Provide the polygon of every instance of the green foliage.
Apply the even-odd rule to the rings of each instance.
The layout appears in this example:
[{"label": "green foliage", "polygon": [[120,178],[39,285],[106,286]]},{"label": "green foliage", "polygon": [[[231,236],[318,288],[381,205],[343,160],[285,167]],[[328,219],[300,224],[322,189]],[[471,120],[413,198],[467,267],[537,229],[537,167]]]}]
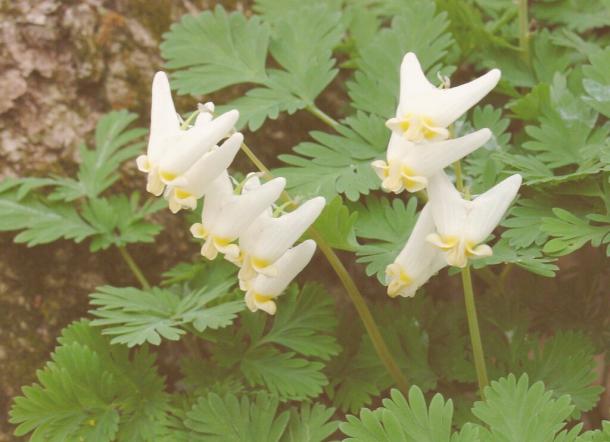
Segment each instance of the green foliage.
[{"label": "green foliage", "polygon": [[[417,317],[421,310],[415,309],[408,302],[397,305],[379,304],[374,311],[375,318],[380,326],[380,330],[392,354],[409,381],[427,391],[436,385],[437,377],[431,366],[430,343],[428,332]],[[393,385],[393,381],[380,361],[368,335],[351,329],[349,332],[359,337],[358,343],[351,345],[357,349],[351,352],[347,349],[332,369],[332,382],[330,394],[335,405],[343,410],[355,411],[365,405],[370,404],[373,398]]]},{"label": "green foliage", "polygon": [[[76,178],[63,177],[43,178],[23,178],[6,180],[0,188],[0,231],[21,231],[15,238],[15,242],[27,244],[31,246],[48,243],[63,238],[80,242],[91,237],[90,250],[94,252],[112,246],[123,246],[130,243],[151,242],[161,230],[160,226],[150,223],[145,219],[165,206],[164,201],[150,201],[140,205],[140,195],[135,191],[129,198],[125,195],[100,196],[119,179],[118,169],[123,162],[135,156],[144,146],[139,140],[146,131],[140,128],[127,128],[138,116],[124,111],[115,111],[107,114],[100,119],[95,129],[95,149],[88,149],[84,144],[79,149],[81,160]],[[41,193],[44,187],[52,187],[50,193]]]},{"label": "green foliage", "polygon": [[327,243],[333,248],[348,251],[354,251],[358,246],[354,228],[357,221],[358,213],[354,212],[350,213],[349,209],[343,204],[340,197],[336,195],[325,207],[323,211],[314,224],[315,229],[319,232]]},{"label": "green foliage", "polygon": [[[578,425],[569,431],[563,429],[572,409],[568,395],[553,400],[551,392],[545,390],[544,386],[540,381],[530,385],[526,374],[517,379],[513,374],[494,382],[485,391],[485,401],[475,402],[472,412],[485,426],[475,423],[466,423],[459,432],[452,432],[453,404],[451,400],[445,401],[440,394],[435,394],[428,407],[420,389],[414,385],[409,391],[407,400],[396,390],[391,391],[391,398],[383,399],[383,407],[373,411],[364,408],[358,417],[348,416],[347,421],[340,425],[341,431],[349,437],[345,441],[364,442],[416,442],[432,441],[437,442],[469,442],[486,441],[501,442],[546,441],[550,442],[604,440],[601,431],[590,431],[579,435],[582,425]],[[604,423],[604,435],[608,430],[608,424]]]},{"label": "green foliage", "polygon": [[451,35],[446,32],[449,24],[445,13],[436,13],[434,3],[423,1],[401,2],[400,14],[393,19],[391,26],[378,32],[368,45],[361,49],[358,60],[358,69],[355,73],[352,80],[347,83],[348,92],[354,108],[377,115],[381,118],[386,119],[393,115],[397,102],[399,78],[399,66],[405,53],[409,51],[417,53],[423,69],[431,73],[430,79],[434,79],[439,69],[442,57],[446,55],[453,43]]},{"label": "green foliage", "polygon": [[140,195],[135,191],[129,199],[124,195],[117,195],[106,198],[90,199],[82,209],[82,216],[96,231],[89,248],[93,252],[113,246],[120,247],[130,243],[150,243],[154,241],[154,237],[162,230],[161,226],[149,223],[146,218],[152,214],[166,207],[166,202],[162,200],[149,200],[140,206]]},{"label": "green foliage", "polygon": [[[291,114],[312,104],[321,91],[331,82],[338,72],[334,67],[332,51],[342,38],[343,30],[340,24],[340,14],[323,4],[313,5],[306,7],[302,6],[285,13],[273,15],[272,27],[256,16],[248,19],[240,12],[227,13],[220,5],[213,11],[206,11],[197,16],[186,16],[164,36],[165,40],[161,47],[163,56],[168,60],[167,66],[171,69],[176,69],[175,84],[180,93],[206,94],[234,84],[247,83],[258,85],[225,107],[240,109],[241,116],[240,125],[248,124],[251,131],[259,128],[266,118],[277,118],[280,112],[286,111]],[[284,69],[265,67],[268,54]]]},{"label": "green foliage", "polygon": [[322,442],[337,429],[337,423],[329,420],[332,416],[334,410],[320,405],[303,405],[300,409],[292,408],[281,412],[277,398],[263,393],[259,393],[251,399],[245,396],[238,398],[233,395],[227,395],[223,397],[213,394],[200,398],[187,414],[186,426],[191,430],[191,440],[197,440],[231,442]]},{"label": "green foliage", "polygon": [[565,421],[573,410],[569,396],[563,396],[558,399],[552,399],[552,393],[545,390],[544,384],[538,381],[530,386],[528,376],[524,375],[517,379],[513,374],[507,377],[493,382],[485,390],[485,401],[476,402],[472,410],[473,414],[489,427],[489,434],[484,430],[483,440],[491,440],[499,442],[515,442],[528,440],[545,441],[552,441],[554,436],[565,426]]},{"label": "green foliage", "polygon": [[[610,243],[610,216],[606,215],[589,214],[582,218],[574,215],[566,210],[557,207],[553,211],[553,217],[548,217],[543,219],[542,230],[553,238],[544,245],[544,252],[554,255],[565,255],[574,252],[589,242],[596,247]],[[610,257],[610,246],[606,248],[606,255]]]},{"label": "green foliage", "polygon": [[123,162],[136,156],[142,149],[144,142],[134,142],[140,138],[147,132],[141,128],[128,129],[128,126],[136,120],[137,115],[123,111],[115,111],[107,114],[101,118],[97,124],[95,132],[95,149],[88,149],[84,144],[79,148],[80,160],[79,169],[76,180],[70,179],[60,179],[60,186],[55,190],[53,198],[68,201],[72,201],[84,196],[91,198],[96,198],[113,184],[119,177],[117,170]]},{"label": "green foliage", "polygon": [[325,364],[322,362],[337,354],[340,349],[333,334],[336,326],[333,306],[326,292],[318,285],[308,284],[300,291],[293,285],[281,299],[281,303],[272,321],[268,321],[266,316],[245,311],[240,317],[241,328],[237,329],[226,329],[215,338],[219,344],[212,351],[214,362],[224,368],[225,376],[238,371],[251,387],[263,387],[283,400],[290,399],[296,400],[318,396],[329,381],[322,371]]},{"label": "green foliage", "polygon": [[[38,440],[198,441],[322,441],[334,439],[343,412],[354,412],[341,427],[349,441],[539,442],[598,442],[610,440],[610,426],[582,433],[581,413],[596,425],[601,387],[597,386],[596,361],[610,346],[607,258],[610,254],[610,66],[608,0],[547,0],[529,3],[530,58],[519,48],[520,26],[517,6],[505,0],[328,0],[313,2],[294,0],[254,0],[250,10],[228,12],[222,7],[183,17],[163,38],[162,53],[172,74],[172,85],[182,94],[233,97],[217,111],[238,108],[242,117],[237,126],[256,130],[268,120],[305,109],[314,115],[273,130],[276,139],[296,144],[291,153],[281,154],[272,146],[252,146],[282,161],[273,173],[287,178],[289,192],[298,200],[321,195],[329,202],[314,227],[329,246],[357,256],[340,255],[361,289],[392,356],[412,386],[406,398],[396,390],[362,323],[334,285],[292,285],[279,300],[276,316],[249,312],[236,289],[235,267],[226,261],[179,263],[163,274],[162,286],[146,290],[104,285],[91,294],[92,322],[81,321],[65,329],[50,362],[37,373],[38,381],[15,400],[10,419],[17,427],[16,434]],[[385,270],[406,243],[423,204],[413,195],[383,195],[370,162],[385,157],[390,132],[383,123],[394,114],[399,88],[399,66],[406,51],[416,52],[431,82],[451,73],[453,85],[463,84],[491,68],[502,68],[502,80],[492,95],[450,127],[454,137],[488,127],[494,137],[462,161],[466,193],[477,196],[513,172],[525,178],[519,198],[491,239],[494,255],[471,263],[488,370],[492,378],[504,376],[486,389],[484,400],[472,405],[477,389],[468,325],[455,268],[432,278],[414,299],[389,300],[385,294]],[[58,240],[88,241],[92,251],[152,240],[162,229],[148,220],[166,203],[141,201],[139,194],[112,194],[122,164],[142,150],[144,130],[131,127],[137,116],[121,110],[100,118],[91,147],[80,145],[78,171],[72,176],[14,178],[0,182],[0,231],[17,231],[15,241],[32,246]],[[159,367],[171,376],[171,393],[167,393],[151,348],[163,352]],[[307,272],[327,276],[318,263]],[[340,118],[338,122],[328,119],[317,106]],[[330,127],[323,130],[312,122],[315,116]]]},{"label": "green foliage", "polygon": [[22,230],[15,238],[15,242],[28,244],[30,246],[52,242],[61,238],[71,239],[78,243],[95,234],[95,230],[81,218],[72,205],[66,203],[52,202],[45,201],[41,198],[34,196],[28,196],[20,199],[15,188],[0,193],[0,230],[5,231]]},{"label": "green foliage", "polygon": [[362,409],[359,418],[348,416],[346,423],[341,424],[341,429],[349,438],[345,441],[414,442],[450,442],[453,407],[451,400],[445,402],[440,394],[435,395],[428,408],[422,392],[418,387],[412,387],[409,391],[408,402],[401,393],[396,390],[392,390],[391,399],[383,399],[383,408],[373,411]]},{"label": "green foliage", "polygon": [[597,377],[595,370],[596,364],[593,358],[595,352],[592,343],[582,333],[566,332],[560,332],[540,347],[532,346],[531,351],[535,355],[531,359],[526,356],[521,362],[521,371],[528,374],[531,379],[543,381],[548,390],[552,390],[553,397],[558,398],[564,395],[569,395],[575,412],[574,417],[580,417],[580,413],[588,411],[595,405],[604,387],[592,385]]},{"label": "green foliage", "polygon": [[610,117],[610,49],[608,48],[603,51],[598,52],[590,56],[591,65],[585,66],[583,70],[585,77],[581,82],[587,94],[583,99],[588,104],[609,119]]},{"label": "green foliage", "polygon": [[111,343],[125,344],[130,347],[147,342],[154,345],[160,345],[162,338],[176,342],[191,326],[200,333],[208,328],[215,329],[228,326],[232,323],[238,313],[245,308],[242,300],[222,300],[235,283],[232,279],[220,284],[184,293],[177,293],[168,289],[153,288],[149,291],[128,287],[115,287],[105,286],[97,288],[96,292],[90,295],[92,305],[98,307],[90,312],[99,319],[92,320],[92,325],[103,327],[103,334],[113,336]]},{"label": "green foliage", "polygon": [[338,193],[344,193],[349,200],[355,201],[362,195],[367,195],[372,190],[380,188],[379,180],[370,164],[375,159],[382,156],[390,137],[380,118],[357,112],[355,116],[346,118],[343,125],[337,127],[337,135],[316,131],[310,133],[314,141],[303,142],[294,147],[294,152],[299,155],[287,154],[278,157],[290,166],[276,169],[276,173],[287,178],[289,188],[301,195],[321,195],[330,200]]},{"label": "green foliage", "polygon": [[79,321],[66,328],[59,340],[60,345],[52,355],[52,359],[45,368],[36,372],[39,383],[23,389],[23,396],[17,398],[11,411],[11,422],[18,424],[16,435],[23,435],[32,432],[31,440],[144,441],[153,439],[165,433],[166,415],[169,400],[164,390],[164,381],[154,367],[155,358],[144,348],[130,355],[125,347],[113,346],[85,321]]}]

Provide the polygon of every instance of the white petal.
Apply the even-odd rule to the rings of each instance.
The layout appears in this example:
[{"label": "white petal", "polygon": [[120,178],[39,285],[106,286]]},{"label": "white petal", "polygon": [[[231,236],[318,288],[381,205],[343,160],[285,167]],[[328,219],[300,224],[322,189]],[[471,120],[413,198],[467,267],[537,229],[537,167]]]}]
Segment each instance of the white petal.
[{"label": "white petal", "polygon": [[277,218],[271,218],[264,215],[258,218],[256,222],[246,230],[240,239],[240,245],[244,243],[243,250],[254,258],[272,264],[297,241],[321,213],[325,205],[325,199],[321,197],[316,197],[304,203],[294,211]]},{"label": "white petal", "polygon": [[237,196],[233,196],[222,204],[220,217],[216,220],[215,224],[211,229],[215,235],[224,238],[235,239],[266,209],[279,197],[285,186],[285,179],[281,177],[272,180],[264,184],[259,188],[248,193]]},{"label": "white petal", "polygon": [[180,138],[177,142],[179,145],[172,146],[166,151],[161,159],[160,166],[160,175],[166,184],[170,184],[175,178],[181,175],[189,169],[193,164],[197,160],[219,142],[222,138],[226,137],[233,128],[240,114],[235,109],[222,115],[205,125],[197,125],[182,134]]},{"label": "white petal", "polygon": [[307,240],[287,251],[275,264],[277,271],[277,276],[271,277],[262,274],[257,276],[252,283],[251,290],[260,295],[276,297],[280,295],[297,275],[301,272],[311,259],[315,251],[316,245],[314,240]]},{"label": "white petal", "polygon": [[438,250],[425,240],[427,236],[435,231],[435,227],[432,215],[431,206],[428,202],[421,211],[414,227],[404,247],[394,261],[400,265],[406,273],[408,273],[412,279],[420,279],[421,275],[427,275],[429,271],[428,268],[438,254]]},{"label": "white petal", "polygon": [[148,147],[148,152],[151,162],[155,163],[159,161],[164,149],[168,147],[164,142],[167,137],[176,133],[179,129],[179,120],[173,102],[168,78],[164,72],[157,72],[154,77],[152,87],[151,121],[150,130],[150,135]]},{"label": "white petal", "polygon": [[236,133],[226,140],[221,146],[214,150],[207,153],[194,163],[181,178],[184,178],[184,183],[180,185],[180,189],[189,193],[197,199],[203,196],[208,185],[219,176],[221,172],[229,167],[238,152],[243,141],[243,135],[240,133]]},{"label": "white petal", "polygon": [[430,115],[435,123],[445,128],[451,124],[489,93],[497,84],[501,76],[501,72],[497,69],[493,69],[484,75],[465,84],[455,87],[438,91],[438,98],[434,100],[436,111]]},{"label": "white petal", "polygon": [[227,171],[224,171],[213,181],[209,184],[205,197],[202,212],[202,221],[207,226],[211,226],[215,224],[217,218],[220,216],[223,203],[229,198],[233,197],[233,188]]},{"label": "white petal", "polygon": [[456,236],[461,235],[467,220],[467,208],[470,202],[463,200],[444,171],[440,171],[429,179],[428,188],[429,203],[431,207],[432,216],[438,232],[444,236]]},{"label": "white petal", "polygon": [[514,199],[520,187],[522,180],[520,175],[516,174],[507,178],[490,189],[472,201],[470,217],[468,228],[467,238],[477,243],[485,240],[500,222],[506,211]]},{"label": "white petal", "polygon": [[404,102],[409,101],[410,97],[436,90],[436,87],[428,81],[415,54],[409,51],[403,58],[400,69],[400,102]]},{"label": "white petal", "polygon": [[488,141],[491,136],[491,131],[485,128],[475,132],[459,138],[437,142],[431,142],[410,151],[410,154],[405,157],[404,162],[410,167],[419,175],[428,177],[436,173],[469,154],[480,147]]},{"label": "white petal", "polygon": [[388,146],[387,151],[387,158],[388,162],[389,162],[395,159],[400,159],[410,154],[417,149],[414,143],[409,141],[399,134],[395,132],[392,132]]},{"label": "white petal", "polygon": [[434,126],[441,127],[447,127],[478,102],[494,88],[502,75],[498,69],[495,69],[468,83],[449,89],[434,89],[424,93],[411,95],[401,98],[397,112],[398,117],[411,114],[430,118]]}]

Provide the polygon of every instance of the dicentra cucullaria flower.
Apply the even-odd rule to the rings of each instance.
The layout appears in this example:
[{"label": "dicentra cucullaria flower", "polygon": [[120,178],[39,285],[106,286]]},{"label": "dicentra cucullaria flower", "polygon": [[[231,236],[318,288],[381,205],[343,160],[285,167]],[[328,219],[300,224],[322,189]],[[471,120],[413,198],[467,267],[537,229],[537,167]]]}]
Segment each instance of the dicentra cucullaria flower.
[{"label": "dicentra cucullaria flower", "polygon": [[215,118],[208,112],[199,112],[192,128],[183,128],[182,124],[173,104],[169,82],[165,73],[159,71],[154,77],[152,89],[151,121],[150,136],[146,155],[142,155],[137,158],[138,170],[148,173],[147,191],[157,196],[161,195],[166,185],[180,188],[185,183],[184,174],[202,157],[213,149],[220,140],[227,137],[231,132],[239,117],[239,113],[235,109]]},{"label": "dicentra cucullaria flower", "polygon": [[421,211],[411,234],[406,244],[393,263],[387,266],[386,273],[388,288],[387,292],[390,297],[402,296],[409,297],[414,296],[417,289],[427,282],[430,277],[447,265],[441,253],[426,240],[427,236],[435,232],[435,227],[429,203]]},{"label": "dicentra cucullaria flower", "polygon": [[522,180],[521,176],[517,174],[510,176],[473,200],[465,200],[455,188],[445,173],[441,172],[433,177],[430,181],[428,192],[432,216],[437,232],[429,233],[426,238],[430,243],[442,251],[447,264],[462,268],[466,266],[470,258],[484,257],[492,255],[492,250],[490,246],[482,243],[496,227],[504,215],[519,190]]},{"label": "dicentra cucullaria flower", "polygon": [[388,120],[385,125],[391,129],[392,133],[386,154],[386,160],[376,160],[371,164],[382,181],[382,188],[389,192],[399,193],[403,191],[415,192],[425,189],[431,176],[482,146],[491,137],[491,132],[486,128],[460,138],[450,140],[449,126],[495,87],[500,77],[500,71],[495,69],[475,80],[454,88],[437,88],[428,81],[415,54],[407,53],[403,59],[400,70],[400,95],[395,117]]},{"label": "dicentra cucullaria flower", "polygon": [[382,181],[382,189],[398,194],[405,190],[409,192],[417,192],[427,187],[429,178],[443,169],[477,149],[486,143],[491,136],[491,131],[486,128],[459,138],[435,142],[429,142],[424,145],[412,143],[396,133],[392,133],[387,152],[387,161],[377,160],[372,163],[373,168]]},{"label": "dicentra cucullaria flower", "polygon": [[501,74],[498,69],[494,69],[482,76],[468,83],[452,88],[438,88],[428,81],[415,54],[410,52],[404,56],[400,69],[400,88],[399,101],[395,117],[388,120],[386,124],[393,132],[412,142],[436,141],[450,138],[448,127],[463,114],[492,90],[499,81]]},{"label": "dicentra cucullaria flower", "polygon": [[282,192],[286,183],[284,178],[276,178],[248,192],[240,194],[235,194],[231,180],[227,172],[223,171],[210,185],[205,195],[202,213],[202,222],[191,225],[191,233],[197,238],[205,240],[200,253],[208,259],[214,259],[220,252],[231,262],[237,262],[240,255],[240,248],[235,242],[255,219],[275,202]]},{"label": "dicentra cucullaria flower", "polygon": [[248,282],[260,274],[272,277],[277,275],[278,270],[275,264],[285,253],[303,234],[320,214],[325,205],[325,198],[317,197],[307,201],[291,212],[277,217],[269,210],[262,213],[244,232],[240,237],[239,244],[241,251],[241,268],[239,274],[240,284],[245,290]]},{"label": "dicentra cucullaria flower", "polygon": [[254,278],[247,282],[245,299],[247,307],[252,311],[262,310],[270,314],[274,314],[276,310],[275,298],[282,294],[292,280],[301,272],[311,259],[316,249],[316,243],[312,240],[306,240],[285,252],[274,264],[275,274],[271,275],[260,273]]},{"label": "dicentra cucullaria flower", "polygon": [[191,232],[197,238],[204,239],[200,254],[212,260],[220,253],[228,260],[241,267],[239,274],[240,286],[246,293],[245,298],[248,308],[253,311],[262,310],[270,314],[275,314],[276,305],[273,299],[279,296],[310,260],[315,250],[315,241],[307,240],[296,246],[294,244],[317,218],[325,205],[325,199],[320,197],[308,201],[292,212],[279,216],[283,208],[273,205],[283,191],[286,183],[284,178],[276,178],[261,184],[257,174],[251,174],[235,189],[227,170],[243,143],[243,135],[233,129],[240,115],[235,109],[213,118],[214,103],[203,104],[186,121],[182,121],[175,109],[167,76],[159,71],[153,79],[150,135],[147,153],[137,158],[138,169],[148,174],[147,190],[157,196],[163,195],[168,201],[170,210],[175,213],[182,209],[196,209],[198,199],[203,198],[202,221],[191,226]]},{"label": "dicentra cucullaria flower", "polygon": [[521,183],[519,174],[509,177],[472,201],[463,198],[445,173],[443,169],[482,146],[492,135],[488,128],[451,140],[448,126],[492,90],[500,78],[500,71],[495,69],[475,80],[454,88],[438,89],[427,80],[415,55],[409,52],[404,58],[400,70],[400,94],[396,117],[388,120],[386,125],[392,132],[387,152],[387,161],[377,160],[372,165],[382,181],[383,190],[399,193],[404,190],[415,192],[427,188],[429,201],[422,210],[407,243],[391,265],[386,266],[386,276],[389,296],[413,296],[419,287],[446,265],[464,268],[470,259],[492,255],[491,247],[482,243],[496,227],[516,195]]}]

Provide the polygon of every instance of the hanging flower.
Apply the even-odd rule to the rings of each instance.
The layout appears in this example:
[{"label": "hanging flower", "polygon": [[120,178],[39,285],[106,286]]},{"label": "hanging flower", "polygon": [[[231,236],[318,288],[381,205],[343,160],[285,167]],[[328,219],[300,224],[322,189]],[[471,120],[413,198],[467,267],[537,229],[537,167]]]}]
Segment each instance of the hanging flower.
[{"label": "hanging flower", "polygon": [[439,89],[428,81],[415,54],[410,52],[404,56],[400,70],[400,91],[399,102],[395,117],[388,120],[386,124],[393,132],[411,142],[424,142],[444,140],[450,137],[448,126],[474,105],[493,89],[500,79],[500,71],[495,69],[468,83],[456,87],[445,89]]},{"label": "hanging flower", "polygon": [[424,145],[411,142],[396,133],[392,133],[387,153],[387,161],[377,160],[372,163],[373,168],[382,181],[382,187],[385,191],[399,193],[406,189],[409,192],[417,192],[427,187],[429,178],[454,162],[462,158],[480,147],[488,141],[492,132],[488,129],[482,129],[475,132],[459,138],[442,141],[433,141]]},{"label": "hanging flower", "polygon": [[198,201],[205,193],[209,185],[225,170],[229,167],[238,152],[243,141],[243,135],[240,133],[235,133],[224,142],[220,147],[216,147],[202,156],[182,175],[173,181],[171,185],[166,188],[165,197],[168,201],[170,210],[175,213],[184,208],[195,209]]},{"label": "hanging flower", "polygon": [[430,277],[447,265],[443,255],[436,248],[426,241],[426,237],[435,231],[435,228],[429,203],[421,211],[411,234],[406,244],[393,263],[387,266],[386,273],[388,288],[387,292],[390,297],[402,296],[411,297],[415,295],[416,290],[426,283]]},{"label": "hanging flower", "polygon": [[274,263],[275,271],[273,276],[261,273],[247,283],[245,298],[247,307],[254,312],[260,309],[271,315],[275,314],[276,310],[276,306],[274,299],[281,295],[293,279],[301,272],[311,259],[315,251],[316,243],[312,240],[307,240],[288,250]]},{"label": "hanging flower", "polygon": [[240,284],[243,288],[246,283],[260,273],[271,277],[277,275],[276,261],[299,239],[320,214],[325,204],[325,198],[317,197],[307,201],[291,212],[275,218],[270,210],[263,212],[244,232],[240,237],[239,244],[242,253],[241,257],[241,268],[239,274]]},{"label": "hanging flower", "polygon": [[220,253],[224,254],[226,258],[232,261],[238,260],[240,255],[240,248],[234,242],[254,220],[278,198],[285,186],[285,178],[276,178],[251,191],[238,195],[234,193],[233,186],[227,172],[223,171],[210,185],[205,195],[202,213],[202,222],[191,225],[191,232],[194,236],[205,240],[200,253],[207,258],[212,260]]},{"label": "hanging flower", "polygon": [[501,220],[517,193],[522,181],[521,176],[517,174],[510,176],[473,200],[464,200],[443,171],[430,179],[428,189],[429,203],[433,220],[436,227],[436,231],[427,235],[426,240],[442,251],[447,264],[462,268],[468,264],[468,260],[492,255],[492,248],[486,244],[481,244],[492,232]]},{"label": "hanging flower", "polygon": [[152,89],[151,121],[150,136],[146,155],[139,156],[136,161],[139,170],[148,174],[147,190],[157,196],[162,195],[165,185],[173,184],[180,177],[201,157],[210,150],[222,139],[228,136],[233,129],[239,117],[239,113],[235,110],[230,111],[214,119],[209,112],[200,112],[192,128],[183,130],[180,120],[174,106],[168,79],[165,73],[157,72],[154,77]]}]

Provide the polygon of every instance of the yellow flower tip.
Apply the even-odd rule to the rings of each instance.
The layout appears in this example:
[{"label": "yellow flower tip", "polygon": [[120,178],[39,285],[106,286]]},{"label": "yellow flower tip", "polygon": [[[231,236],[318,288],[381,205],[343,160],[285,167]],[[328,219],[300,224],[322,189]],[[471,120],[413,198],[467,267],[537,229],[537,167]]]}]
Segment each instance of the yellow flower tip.
[{"label": "yellow flower tip", "polygon": [[413,284],[413,280],[411,276],[399,265],[396,263],[394,263],[389,265],[386,269],[386,275],[389,281],[387,292],[388,296],[394,298],[401,294],[404,290],[406,288]]},{"label": "yellow flower tip", "polygon": [[415,115],[409,113],[399,117],[392,118],[386,121],[386,127],[403,136],[408,140],[413,142],[430,141],[441,141],[449,138],[449,131],[445,128],[436,125],[433,119],[427,116]]},{"label": "yellow flower tip", "polygon": [[167,171],[160,171],[159,174],[160,179],[166,184],[170,183],[177,178],[177,174]]},{"label": "yellow flower tip", "polygon": [[263,258],[253,257],[251,257],[250,260],[253,267],[257,270],[262,269],[270,265],[272,263],[267,260]]},{"label": "yellow flower tip", "polygon": [[193,196],[192,193],[191,193],[184,189],[180,188],[175,188],[174,191],[174,195],[177,199],[184,200]]}]

